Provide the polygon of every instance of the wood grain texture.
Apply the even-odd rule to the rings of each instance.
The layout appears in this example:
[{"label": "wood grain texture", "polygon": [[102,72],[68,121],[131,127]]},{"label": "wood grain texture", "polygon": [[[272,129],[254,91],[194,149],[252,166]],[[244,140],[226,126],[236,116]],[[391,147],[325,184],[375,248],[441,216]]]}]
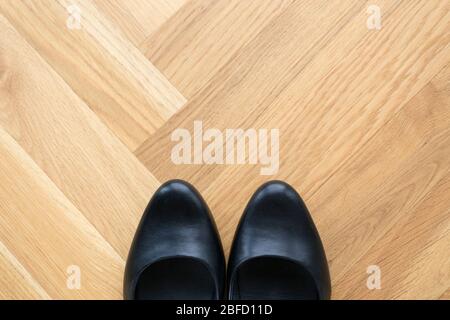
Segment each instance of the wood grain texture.
[{"label": "wood grain texture", "polygon": [[[187,105],[140,147],[135,154],[157,175],[176,175],[189,179],[196,183],[201,179],[206,184],[215,178],[215,174],[209,175],[197,174],[196,170],[212,170],[210,166],[178,166],[174,164],[155,161],[156,158],[169,156],[173,145],[170,139],[171,132],[176,128],[192,128],[194,120],[203,120],[204,126],[221,129],[238,127],[243,128],[248,127],[243,122],[247,120],[258,119],[261,113],[278,97],[285,87],[309,61],[315,55],[314,47],[322,48],[354,14],[363,7],[355,0],[350,7],[344,7],[335,2],[307,1],[296,3],[288,8],[272,22],[271,26],[238,52],[230,62],[216,74],[207,87],[189,101]],[[224,166],[211,167],[222,171]],[[314,16],[319,25],[311,23]],[[278,35],[277,42],[272,40]]]},{"label": "wood grain texture", "polygon": [[[346,158],[351,155],[355,147],[363,145],[378,128],[429,81],[447,63],[449,54],[448,13],[443,5],[436,2],[409,2],[402,7],[395,8],[396,2],[388,1],[384,4],[388,15],[392,7],[393,14],[411,14],[399,24],[397,20],[388,16],[384,18],[384,30],[389,33],[389,42],[383,33],[372,32],[365,27],[365,5],[357,1],[348,9],[337,2],[304,1],[295,4],[278,17],[273,29],[268,30],[242,50],[240,54],[216,75],[209,86],[195,97],[136,152],[138,156],[157,178],[164,180],[175,176],[191,180],[202,189],[211,184],[221,171],[227,171],[227,166],[179,166],[171,162],[162,162],[157,159],[169,158],[173,145],[170,136],[175,127],[192,129],[194,120],[202,120],[205,127],[222,129],[229,128],[279,128],[281,135],[281,169],[278,177],[301,180],[308,192],[312,192],[326,180]],[[257,166],[248,166],[245,175],[234,167],[228,170],[236,170],[236,177],[251,177],[258,180],[259,171]],[[413,16],[422,20],[424,24],[419,33],[411,28]],[[412,37],[417,37],[418,45],[407,47]],[[273,38],[280,34],[285,36],[274,45]],[[283,163],[296,163],[283,170]],[[311,181],[307,175],[313,172]]]},{"label": "wood grain texture", "polygon": [[[1,180],[1,206],[2,213],[0,220],[2,227],[0,237],[5,244],[48,294],[56,298],[118,298],[122,295],[120,283],[123,277],[124,262],[112,248],[78,210],[69,202],[44,173],[14,141],[1,129],[0,134],[0,155],[2,160],[0,164]],[[66,270],[71,264],[79,267],[81,271],[81,288],[77,290],[70,290],[66,284]],[[12,260],[15,270],[21,271]]]},{"label": "wood grain texture", "polygon": [[18,34],[5,19],[0,18],[0,32],[2,40],[0,44],[2,67],[3,71],[0,109],[2,113],[0,124],[21,146],[77,207],[85,214],[88,219],[125,259],[135,229],[151,194],[160,183],[141,165],[127,148],[117,140],[97,117],[67,85]]},{"label": "wood grain texture", "polygon": [[[317,213],[316,220],[320,228],[328,231],[324,240],[327,245],[333,278],[336,282],[334,289],[337,296],[344,298],[419,298],[428,299],[439,296],[449,284],[442,280],[448,278],[450,261],[445,253],[448,249],[450,226],[449,211],[450,195],[449,191],[450,127],[450,67],[447,66],[426,86],[362,148],[310,199],[310,208]],[[362,266],[379,265],[383,273],[383,290],[368,290],[363,286],[367,278]],[[414,293],[405,289],[409,286],[423,287],[423,291]],[[353,219],[345,219],[341,216],[344,212]]]},{"label": "wood grain texture", "polygon": [[[185,99],[178,92],[150,62],[130,43],[116,31],[89,0],[73,1],[60,0],[56,1],[38,0],[28,0],[24,1],[1,1],[0,11],[64,79],[71,87],[99,116],[132,151],[139,145],[185,103]],[[69,14],[65,8],[75,4],[81,9],[80,30],[69,29],[66,24]]]},{"label": "wood grain texture", "polygon": [[152,1],[144,0],[131,1],[117,0],[93,0],[98,9],[112,21],[116,27],[120,29],[134,45],[138,46],[154,32],[165,22],[180,9],[187,0],[150,0]]},{"label": "wood grain texture", "polygon": [[271,0],[249,1],[234,0],[228,1],[194,0],[189,2],[161,27],[159,31],[149,38],[141,45],[141,49],[146,55],[169,79],[186,97],[190,98],[202,88],[214,75],[220,69],[232,58],[236,51],[247,43],[254,37],[292,2],[292,0]]},{"label": "wood grain texture", "polygon": [[[267,0],[248,1],[226,0],[94,0],[0,1],[0,286],[1,299],[97,298],[120,299],[124,262],[136,226],[148,200],[161,182],[173,178],[187,179],[200,190],[213,212],[227,255],[239,219],[249,198],[260,184],[271,179],[284,179],[299,191],[309,208],[323,240],[331,270],[334,299],[450,299],[450,1],[446,0],[330,0]],[[280,169],[272,176],[260,176],[261,164],[221,165],[217,164],[175,165],[171,159],[171,133],[182,127],[193,133],[193,122],[202,119],[204,129],[280,129]],[[79,265],[82,272],[81,290],[67,289],[67,265]],[[369,265],[381,267],[381,290],[369,290],[366,285]],[[67,29],[68,6],[75,3],[81,10],[81,30]],[[383,26],[378,30],[367,29],[370,5],[380,7]]]},{"label": "wood grain texture", "polygon": [[29,273],[17,259],[15,255],[13,254],[0,241],[0,268],[1,272],[0,279],[0,287],[4,290],[0,290],[0,299],[4,300],[21,299],[44,299],[48,300],[50,297]]}]

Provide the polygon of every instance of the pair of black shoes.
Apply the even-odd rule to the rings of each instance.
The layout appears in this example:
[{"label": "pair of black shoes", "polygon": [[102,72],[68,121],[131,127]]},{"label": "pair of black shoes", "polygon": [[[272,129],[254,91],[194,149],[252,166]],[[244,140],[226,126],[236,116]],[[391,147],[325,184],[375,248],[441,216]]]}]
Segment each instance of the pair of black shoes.
[{"label": "pair of black shoes", "polygon": [[331,292],[330,278],[325,253],[319,236],[309,213],[301,198],[293,188],[284,182],[276,181],[268,182],[259,188],[248,203],[235,235],[228,264],[228,276],[226,277],[225,259],[220,239],[208,206],[195,188],[186,182],[179,180],[173,180],[162,185],[154,195],[144,213],[133,241],[126,266],[124,284],[124,299],[169,299],[206,300],[227,298],[232,300],[245,299],[329,299]]}]

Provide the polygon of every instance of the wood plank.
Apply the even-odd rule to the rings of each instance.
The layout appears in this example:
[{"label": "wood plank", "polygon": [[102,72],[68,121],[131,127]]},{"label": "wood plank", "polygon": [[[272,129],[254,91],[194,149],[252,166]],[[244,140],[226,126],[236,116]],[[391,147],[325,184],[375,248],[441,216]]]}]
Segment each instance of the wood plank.
[{"label": "wood plank", "polygon": [[[121,293],[124,262],[108,243],[104,240],[98,232],[72,204],[14,140],[5,131],[0,130],[0,196],[0,208],[2,213],[0,217],[0,239],[22,265],[49,295],[58,298],[82,298],[86,299],[101,298],[121,298]],[[80,288],[73,290],[67,286],[67,268],[72,265],[79,266],[81,273]],[[9,286],[9,294],[19,295],[24,298],[29,293],[30,287],[16,286],[13,291]],[[6,273],[8,283],[14,280]],[[41,289],[37,294],[44,295]]]},{"label": "wood plank", "polygon": [[[171,132],[178,127],[192,129],[194,120],[202,120],[205,126],[219,129],[240,127],[245,129],[244,121],[251,123],[273,102],[293,79],[309,62],[339,31],[364,6],[358,1],[350,2],[345,7],[336,2],[320,1],[304,1],[294,3],[277,18],[272,23],[268,28],[239,51],[236,55],[214,78],[207,87],[192,98],[182,110],[175,115],[136,151],[137,157],[158,177],[176,176],[191,180],[196,184],[200,179],[206,186],[216,175],[205,174],[212,166],[178,166],[168,162],[161,162],[156,159],[170,159],[170,154],[173,144],[170,140]],[[273,39],[279,39],[274,44]],[[202,180],[207,177],[211,179]]]},{"label": "wood plank", "polygon": [[[108,22],[90,1],[72,1],[60,0],[51,2],[44,0],[27,0],[23,1],[1,1],[0,10],[26,39],[63,78],[70,86],[132,151],[139,145],[185,103],[185,99],[179,93],[151,63]],[[81,30],[71,30],[65,25],[69,16],[66,8],[75,3],[81,10]]]},{"label": "wood plank", "polygon": [[[335,287],[336,294],[341,297],[347,299],[438,299],[447,288],[450,280],[450,257],[448,253],[450,241],[450,209],[448,205],[450,198],[448,190],[450,189],[450,175],[446,175],[433,189],[419,206],[409,212],[402,215],[395,223],[344,276],[337,280]],[[380,267],[381,273],[381,290],[368,290],[366,286],[366,280],[368,276],[363,270],[370,265],[376,265]],[[377,227],[382,229],[383,225]]]},{"label": "wood plank", "polygon": [[[450,172],[450,131],[450,94],[450,66],[447,66],[384,126],[329,179],[315,193],[309,194],[302,184],[293,182],[293,178],[287,178],[304,198],[315,220],[322,237],[330,264],[335,298],[431,298],[436,299],[450,280],[448,261],[442,258],[444,250],[448,249],[448,232],[450,216],[448,212],[449,197],[447,180]],[[202,192],[216,218],[226,251],[228,251],[234,234],[235,228],[247,201],[258,185],[265,181],[264,177],[253,175],[246,170],[230,167]],[[372,297],[365,286],[367,266],[378,263],[394,265],[386,271],[392,271],[390,282],[394,289],[375,292]],[[416,271],[409,260],[418,261],[431,252],[443,252],[432,257],[437,260],[424,259]],[[406,278],[414,268],[413,283],[401,282],[402,275]],[[437,288],[423,292],[425,285]],[[396,260],[399,255],[405,256],[404,260]],[[436,209],[425,209],[434,204]],[[396,281],[400,281],[402,285],[395,285]]]},{"label": "wood plank", "polygon": [[182,7],[186,0],[135,0],[131,1],[117,0],[111,0],[107,1],[101,0],[93,0],[99,11],[109,18],[134,45],[138,46]]},{"label": "wood plank", "polygon": [[159,183],[141,164],[133,155],[108,129],[70,88],[20,36],[6,20],[0,16],[0,46],[2,71],[0,91],[0,124],[22,147],[64,193],[67,197],[89,220],[120,254],[122,258],[126,257],[136,227],[147,202]]},{"label": "wood plank", "polygon": [[[450,66],[447,66],[385,126],[309,199],[312,211],[323,234],[335,284],[335,295],[340,298],[438,298],[450,281],[450,259],[442,259],[448,249],[450,226],[449,204],[450,168],[450,96]],[[369,291],[364,284],[367,278],[366,269],[371,264],[380,265],[382,272],[382,290]]]},{"label": "wood plank", "polygon": [[0,242],[0,286],[3,290],[0,290],[0,299],[4,300],[23,299],[27,300],[36,299],[50,299],[49,295],[45,291],[20,263],[12,253],[6,248],[2,242]]},{"label": "wood plank", "polygon": [[293,0],[271,0],[249,1],[234,0],[228,1],[191,0],[184,6],[165,24],[142,44],[141,49],[146,55],[188,99],[190,98],[209,82],[214,75],[229,61],[238,50],[252,39],[290,4]]},{"label": "wood plank", "polygon": [[[386,1],[383,6],[384,26],[381,32],[368,30],[365,23],[367,16],[364,5],[348,4],[349,9],[336,2],[313,1],[307,7],[306,2],[295,3],[274,22],[275,27],[262,34],[249,45],[240,51],[240,55],[218,74],[210,86],[195,97],[136,152],[141,161],[161,180],[177,176],[190,180],[202,189],[210,184],[227,167],[222,165],[199,166],[183,166],[159,159],[169,159],[174,142],[170,141],[171,132],[177,128],[187,128],[192,130],[194,120],[202,120],[205,128],[280,128],[282,142],[280,153],[281,168],[277,177],[283,179],[294,179],[294,183],[301,183],[308,192],[313,193],[357,147],[363,145],[374,133],[433,77],[448,60],[448,13],[442,3],[417,1],[405,3]],[[258,180],[259,166],[251,166],[244,175],[240,172],[239,176]],[[416,18],[424,22],[419,31],[414,29]],[[283,35],[278,45],[274,45],[272,40]],[[282,168],[284,163],[296,165]],[[413,38],[415,45],[408,45]]]}]

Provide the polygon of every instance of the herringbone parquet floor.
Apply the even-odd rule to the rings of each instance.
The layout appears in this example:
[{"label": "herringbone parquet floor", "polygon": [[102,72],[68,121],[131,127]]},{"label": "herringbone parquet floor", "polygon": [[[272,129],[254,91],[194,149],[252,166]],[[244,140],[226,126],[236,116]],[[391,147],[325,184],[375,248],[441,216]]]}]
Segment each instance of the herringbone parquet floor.
[{"label": "herringbone parquet floor", "polygon": [[[267,179],[282,179],[292,184],[304,198],[320,231],[329,260],[335,299],[384,299],[399,298],[450,299],[450,0],[441,0],[0,0],[0,298],[41,299],[120,299],[124,264],[136,226],[148,201],[161,182],[173,178],[187,179],[199,189],[209,204],[216,219],[227,253],[238,221],[249,197]],[[205,128],[279,129],[279,170],[273,176],[260,175],[260,164],[212,164],[178,165],[171,161],[172,131],[182,127],[192,132],[194,121],[200,120]],[[371,264],[381,269],[381,289],[369,290],[366,284]],[[368,27],[367,22],[374,4],[381,10],[381,29]],[[80,288],[68,284],[73,266],[80,268]]]}]

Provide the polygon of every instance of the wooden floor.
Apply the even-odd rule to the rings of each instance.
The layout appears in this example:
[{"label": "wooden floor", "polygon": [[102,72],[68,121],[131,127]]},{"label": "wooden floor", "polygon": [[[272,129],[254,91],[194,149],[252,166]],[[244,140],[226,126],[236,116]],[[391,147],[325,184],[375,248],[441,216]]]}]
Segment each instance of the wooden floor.
[{"label": "wooden floor", "polygon": [[[450,299],[450,0],[244,0],[1,0],[0,5],[0,298],[41,299],[121,299],[124,263],[137,224],[150,197],[162,182],[172,178],[187,179],[199,189],[213,210],[227,255],[235,228],[248,199],[260,184],[270,179],[282,179],[293,185],[306,201],[322,237],[330,265],[334,299]],[[171,133],[179,127],[192,131],[194,120],[202,120],[204,128],[280,129],[280,170],[273,176],[260,175],[260,165],[175,165],[171,160]],[[381,289],[369,290],[366,284],[370,265],[378,265],[381,271]],[[381,30],[367,27],[371,4],[381,8]],[[68,286],[71,265],[81,268],[81,288]],[[73,5],[80,10],[80,18],[73,28]]]}]

